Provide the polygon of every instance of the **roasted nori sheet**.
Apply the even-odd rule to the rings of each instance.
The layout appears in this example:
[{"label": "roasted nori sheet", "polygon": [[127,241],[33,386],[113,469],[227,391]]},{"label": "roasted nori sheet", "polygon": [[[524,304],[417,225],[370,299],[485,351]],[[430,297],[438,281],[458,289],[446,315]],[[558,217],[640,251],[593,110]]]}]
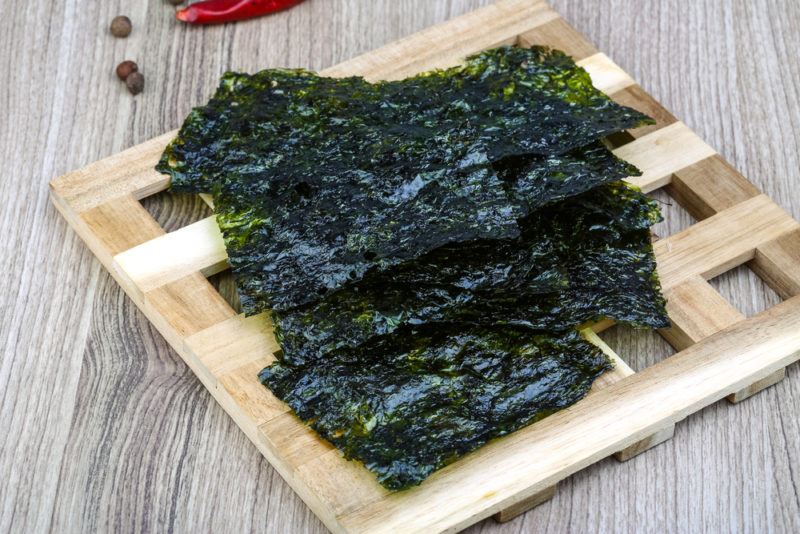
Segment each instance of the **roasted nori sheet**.
[{"label": "roasted nori sheet", "polygon": [[350,458],[362,461],[388,489],[400,489],[418,484],[434,471],[492,439],[509,433],[575,403],[587,393],[596,377],[611,368],[609,361],[597,347],[583,340],[577,331],[561,334],[534,333],[511,326],[491,327],[418,329],[391,336],[368,350],[343,351],[305,366],[295,366],[278,361],[262,371],[260,378],[277,396],[287,402],[297,415]]},{"label": "roasted nori sheet", "polygon": [[272,69],[252,75],[227,73],[211,102],[193,111],[157,167],[171,176],[173,191],[211,193],[245,312],[272,311],[283,353],[259,375],[263,383],[347,457],[362,461],[387,488],[400,489],[422,482],[430,473],[482,445],[582,399],[597,376],[612,366],[601,350],[581,338],[577,325],[606,317],[638,326],[667,326],[648,229],[659,218],[657,206],[619,181],[639,171],[616,157],[598,141],[605,135],[653,122],[640,113],[615,103],[591,85],[590,76],[565,54],[544,48],[501,47],[469,58],[464,65],[391,82],[370,83],[358,77],[330,79],[302,70]]},{"label": "roasted nori sheet", "polygon": [[441,247],[413,261],[401,264],[381,273],[370,273],[362,280],[310,305],[272,314],[285,362],[301,363],[341,348],[358,346],[373,337],[390,333],[403,326],[437,322],[490,325],[513,324],[535,329],[564,331],[580,324],[607,318],[623,323],[654,328],[670,326],[657,278],[649,228],[660,219],[659,206],[645,195],[620,182],[598,188],[540,210],[521,221],[522,234],[518,239],[462,243]]},{"label": "roasted nori sheet", "polygon": [[[230,204],[231,195],[217,195],[214,207],[222,230],[243,308],[249,314],[291,308],[304,303],[317,301],[332,287],[346,283],[327,283],[328,277],[347,277],[342,282],[355,282],[370,270],[374,273],[391,267],[395,262],[378,269],[369,256],[357,253],[348,263],[341,263],[341,250],[350,246],[328,247],[313,245],[324,240],[324,235],[340,223],[340,211],[332,211],[324,217],[313,216],[314,210],[310,214],[300,205],[288,207],[283,220],[298,219],[291,225],[292,231],[282,224],[277,227],[270,224],[269,211],[262,204],[250,205],[244,198]],[[562,155],[536,159],[522,158],[506,162],[502,170],[503,181],[494,185],[497,191],[506,190],[510,198],[519,199],[518,205],[533,204],[534,198],[547,198],[556,201],[598,185],[638,174],[638,170],[614,157],[604,146],[597,144]],[[395,217],[405,224],[414,225],[429,216],[429,212],[416,212],[412,215]],[[446,225],[455,224],[459,219],[447,215],[453,206],[445,203],[436,207]],[[530,209],[515,209],[514,232],[508,235],[495,235],[495,239],[517,237],[521,215]],[[439,246],[466,241],[464,231],[470,231],[467,225],[461,231],[448,234],[452,240]],[[472,214],[465,211],[461,215],[476,224],[486,219],[480,211]],[[315,279],[325,283],[315,285],[309,281],[308,271],[317,273]],[[438,187],[426,189],[425,195],[442,195]],[[373,250],[371,243],[363,243],[353,248]],[[442,234],[420,234],[419,240],[430,235],[440,239]],[[340,195],[340,187],[334,187],[331,194]],[[474,239],[488,240],[484,235],[473,235]],[[397,213],[389,211],[387,216],[393,219]],[[342,268],[348,265],[354,269],[346,272]],[[301,297],[284,298],[287,294]],[[396,259],[406,256],[398,253]]]},{"label": "roasted nori sheet", "polygon": [[255,295],[269,294],[271,309],[284,309],[303,304],[361,278],[369,269],[383,269],[452,242],[516,237],[520,232],[516,220],[542,205],[587,190],[599,182],[618,179],[636,171],[597,146],[585,148],[601,136],[648,122],[647,116],[617,104],[592,86],[588,74],[563,53],[543,48],[502,47],[471,57],[465,65],[393,82],[369,83],[360,78],[327,79],[306,71],[274,69],[251,75],[228,73],[211,103],[191,113],[176,140],[167,148],[158,169],[171,175],[173,191],[213,192],[245,310]]}]

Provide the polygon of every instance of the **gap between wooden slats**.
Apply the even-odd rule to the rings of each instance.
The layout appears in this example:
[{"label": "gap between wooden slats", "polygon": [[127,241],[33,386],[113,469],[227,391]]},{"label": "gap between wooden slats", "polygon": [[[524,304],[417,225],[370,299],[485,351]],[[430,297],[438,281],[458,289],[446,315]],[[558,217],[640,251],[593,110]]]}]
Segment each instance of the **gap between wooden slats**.
[{"label": "gap between wooden slats", "polygon": [[[759,195],[759,190],[723,159],[718,154],[679,171],[674,174],[672,182],[667,188],[667,192],[681,204],[696,219],[703,220],[721,211]],[[780,296],[784,299],[800,294],[800,229],[775,238],[757,246],[754,255],[748,266]]]},{"label": "gap between wooden slats", "polygon": [[[702,276],[696,275],[689,278],[667,292],[667,308],[673,326],[658,332],[677,350],[682,350],[708,337],[729,326],[745,320],[745,316],[725,300]],[[715,155],[675,173],[666,191],[696,218],[702,220],[759,196],[759,190],[719,156]],[[781,296],[787,298],[800,294],[800,230],[796,230],[758,245],[748,266]],[[785,377],[785,368],[780,370],[728,396],[728,400],[735,403],[746,399],[765,388],[777,383]]]},{"label": "gap between wooden slats", "polygon": [[753,258],[757,247],[798,229],[799,223],[763,194],[735,205],[678,233],[653,243],[663,288],[667,290],[690,278],[699,275],[706,279],[710,279]]}]

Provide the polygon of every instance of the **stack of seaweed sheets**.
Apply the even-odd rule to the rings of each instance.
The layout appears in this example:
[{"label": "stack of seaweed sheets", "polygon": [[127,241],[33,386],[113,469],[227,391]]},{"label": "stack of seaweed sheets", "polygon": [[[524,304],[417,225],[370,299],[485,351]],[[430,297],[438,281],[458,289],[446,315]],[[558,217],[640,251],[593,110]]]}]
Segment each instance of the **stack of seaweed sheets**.
[{"label": "stack of seaweed sheets", "polygon": [[601,141],[607,135],[653,122],[640,112],[618,105],[592,86],[589,75],[561,51],[507,47],[486,51],[451,69],[433,71],[399,81],[370,83],[359,77],[332,79],[303,70],[271,69],[252,75],[228,73],[208,105],[193,110],[157,167],[172,178],[172,191],[211,194],[245,314],[270,313],[281,348],[277,361],[259,373],[262,383],[348,458],[363,462],[387,489],[410,487],[469,451],[577,402],[612,364],[600,349],[584,340],[578,327],[606,318],[639,327],[667,327],[648,229],[661,218],[656,204],[621,180],[640,171],[615,157]]}]

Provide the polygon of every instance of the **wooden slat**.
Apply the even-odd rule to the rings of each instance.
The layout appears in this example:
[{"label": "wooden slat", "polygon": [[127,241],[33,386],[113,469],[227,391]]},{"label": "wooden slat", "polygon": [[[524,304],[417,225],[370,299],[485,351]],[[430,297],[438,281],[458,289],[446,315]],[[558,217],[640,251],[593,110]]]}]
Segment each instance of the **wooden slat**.
[{"label": "wooden slat", "polygon": [[782,368],[777,371],[747,386],[736,392],[731,394],[726,397],[728,401],[734,404],[741,402],[770,387],[782,381],[786,376],[786,368]]},{"label": "wooden slat", "polygon": [[[672,326],[658,332],[677,350],[684,350],[710,336],[745,319],[743,315],[726,301],[706,280],[699,276],[694,276],[666,292],[667,310]],[[621,461],[628,461],[639,454],[672,438],[674,434],[675,426],[673,422],[652,435],[616,454],[616,458]]]},{"label": "wooden slat", "polygon": [[565,477],[724,397],[797,360],[800,355],[800,298],[793,298],[745,322],[740,323],[634,375],[598,392],[592,399],[591,410],[583,401],[536,424],[486,446],[465,458],[431,476],[420,488],[390,495],[338,520],[350,532],[438,532],[462,528],[543,490]]},{"label": "wooden slat", "polygon": [[704,279],[697,274],[666,291],[667,309],[672,324],[671,328],[660,331],[661,335],[677,350],[683,350],[716,333],[745,319],[744,315],[737,310],[726,300]]},{"label": "wooden slat", "polygon": [[208,277],[229,267],[222,236],[215,218],[211,216],[170,233],[161,236],[116,255],[114,259],[115,263],[142,292],[147,292],[195,272],[201,272]]},{"label": "wooden slat", "polygon": [[130,196],[140,199],[166,189],[168,185],[168,177],[157,172],[154,168],[167,144],[177,134],[177,130],[167,133],[107,158],[91,164],[81,169],[55,179],[51,183],[52,192],[69,205],[75,212],[80,213],[121,197]]},{"label": "wooden slat", "polygon": [[[300,473],[307,473],[308,482],[317,494],[323,494],[336,513],[346,513],[358,503],[385,497],[387,492],[376,483],[373,476],[356,464],[344,463],[337,451],[288,411],[287,407],[253,379],[256,373],[273,359],[272,353],[277,349],[266,316],[247,317],[239,316],[217,324],[188,338],[185,345],[212,376],[222,374],[220,381],[230,395],[238,400],[239,405],[251,409],[250,418],[257,420],[265,439],[281,452],[281,458]],[[615,363],[615,369],[599,379],[592,389],[593,393],[634,373],[593,331],[586,329],[582,333],[588,340],[598,345]],[[518,503],[513,512],[502,511],[502,517],[522,513],[523,504]],[[531,507],[542,501],[526,500],[527,506]],[[233,376],[241,378],[230,384],[225,383]],[[320,471],[329,472],[328,478],[318,476]],[[341,487],[350,487],[348,491],[342,492]],[[331,488],[340,488],[335,493]]]},{"label": "wooden slat", "polygon": [[[273,360],[264,359],[258,360],[253,360],[236,368],[220,376],[218,380],[220,385],[235,402],[236,409],[240,411],[252,424],[260,426],[290,412],[289,407],[256,379],[260,371]],[[298,420],[297,425],[301,424]]]},{"label": "wooden slat", "polygon": [[688,279],[698,276],[709,279],[754,258],[756,247],[796,230],[800,225],[766,196],[760,195],[725,210],[679,233],[655,242],[654,248],[658,261],[658,269],[663,288],[667,290]]},{"label": "wooden slat", "polygon": [[657,431],[614,454],[615,459],[621,462],[625,462],[673,438],[675,429],[675,422],[665,425],[665,426]]},{"label": "wooden slat", "polygon": [[519,35],[518,44],[524,47],[530,47],[536,45],[543,45],[558,49],[563,51],[577,60],[586,58],[600,52],[581,33],[576,30],[560,17]]},{"label": "wooden slat", "polygon": [[[697,275],[667,292],[667,310],[673,327],[658,332],[677,350],[682,350],[733,325],[745,320],[745,316],[724,299],[710,284]],[[731,394],[726,398],[733,403],[738,403],[777,383],[785,377],[785,369],[781,369]]]},{"label": "wooden slat", "polygon": [[[702,220],[730,207],[755,197],[760,194],[757,188],[719,156],[715,155],[675,173],[667,191],[674,198],[696,219]],[[800,294],[800,231],[795,231],[771,240],[756,247],[755,254],[748,266],[784,299]]]},{"label": "wooden slat", "polygon": [[643,172],[642,176],[630,178],[629,181],[646,192],[651,191],[668,184],[671,180],[674,173],[714,154],[714,150],[703,141],[683,123],[677,122],[649,134],[614,150],[615,155],[635,165]]},{"label": "wooden slat", "polygon": [[[250,318],[239,315],[227,319],[189,336],[184,341],[184,350],[195,359],[210,383],[216,388],[221,378],[253,364],[257,366],[256,373],[274,360],[274,355],[279,348],[272,332],[272,325],[265,313]],[[253,374],[249,376],[251,380],[257,375]],[[229,381],[235,381],[238,377],[233,377]]]},{"label": "wooden slat", "polygon": [[280,348],[274,336],[271,322],[266,312],[258,315],[247,317],[240,314],[187,337],[185,341],[185,348],[197,356],[214,376],[223,376],[243,366],[255,361],[263,367],[274,361],[274,355]]},{"label": "wooden slat", "polygon": [[81,237],[99,261],[103,264],[138,305],[142,302],[142,293],[135,288],[121,271],[115,268],[113,260],[114,255],[124,250],[163,236],[165,232],[135,198],[130,195],[125,195],[80,213],[75,212],[69,203],[52,190],[51,194],[54,204],[59,211]]},{"label": "wooden slat", "polygon": [[184,344],[185,349],[198,363],[213,385],[224,388],[239,408],[245,410],[250,420],[259,426],[289,411],[288,406],[278,399],[255,379],[260,371],[275,360],[274,354],[280,349],[272,333],[272,325],[266,313],[250,317],[239,315],[217,323],[208,328],[187,337]]},{"label": "wooden slat", "polygon": [[557,486],[553,485],[544,490],[539,492],[534,495],[509,506],[494,515],[495,520],[502,523],[507,522],[515,518],[533,508],[540,505],[554,497],[556,492]]},{"label": "wooden slat", "polygon": [[293,412],[286,412],[261,424],[259,429],[264,438],[272,444],[280,453],[285,462],[293,469],[335,450],[331,444],[323,439],[309,426],[301,422]]},{"label": "wooden slat", "polygon": [[87,210],[76,216],[74,220],[86,227],[86,231],[93,241],[89,243],[95,253],[103,260],[110,261],[111,256],[120,252],[164,235],[164,231],[136,199],[129,195],[124,195],[106,203]]},{"label": "wooden slat", "polygon": [[675,172],[671,182],[667,187],[667,192],[681,204],[695,219],[700,220],[707,218],[723,210],[754,197],[760,194],[759,190],[754,186],[720,156],[714,155]]},{"label": "wooden slat", "polygon": [[598,53],[577,62],[577,64],[585,69],[590,76],[595,87],[609,95],[614,94],[635,84],[634,80],[623,70],[604,54]]},{"label": "wooden slat", "polygon": [[757,247],[755,256],[748,266],[759,276],[780,296],[786,299],[800,294],[800,229],[772,240]]},{"label": "wooden slat", "polygon": [[309,487],[326,502],[336,516],[346,515],[359,509],[366,503],[380,502],[391,497],[391,493],[377,482],[374,475],[355,462],[343,462],[340,451],[333,450],[311,461],[304,463],[297,468],[297,478]]},{"label": "wooden slat", "polygon": [[625,361],[610,348],[592,329],[585,329],[580,332],[586,340],[598,347],[603,351],[614,364],[614,369],[605,373],[596,379],[591,391],[598,391],[626,377],[633,375],[634,372]]},{"label": "wooden slat", "polygon": [[236,316],[234,312],[228,304],[200,273],[194,273],[148,292],[144,294],[144,310],[150,320],[173,347],[183,348],[183,341],[188,337]]},{"label": "wooden slat", "polygon": [[617,92],[612,95],[613,100],[623,105],[631,107],[655,119],[656,124],[641,127],[625,132],[633,139],[638,139],[679,121],[656,100],[638,85],[632,85],[622,90]]},{"label": "wooden slat", "polygon": [[[599,337],[593,329],[586,329],[581,331],[582,335],[589,341],[600,348],[614,362],[615,366],[613,370],[605,373],[597,379],[593,385],[589,395],[601,390],[621,380],[634,374],[633,370]],[[614,457],[620,461],[626,461],[671,438],[674,431],[674,424],[659,430],[653,434],[642,439],[615,453]],[[510,511],[502,510],[495,518],[499,521],[505,521],[525,511],[523,503],[518,503]],[[544,501],[543,497],[556,491],[554,486],[524,501],[530,503],[529,509],[536,506]]]}]

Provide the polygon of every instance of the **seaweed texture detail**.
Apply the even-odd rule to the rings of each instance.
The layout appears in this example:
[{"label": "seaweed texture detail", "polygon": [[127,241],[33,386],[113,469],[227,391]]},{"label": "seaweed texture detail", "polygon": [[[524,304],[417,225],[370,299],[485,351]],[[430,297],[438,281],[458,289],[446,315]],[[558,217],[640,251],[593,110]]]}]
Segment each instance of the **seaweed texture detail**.
[{"label": "seaweed texture detail", "polygon": [[440,248],[416,260],[392,268],[383,273],[373,273],[357,283],[312,304],[272,314],[285,361],[296,363],[321,357],[334,350],[362,345],[376,336],[388,335],[403,326],[429,323],[514,324],[536,330],[564,331],[580,324],[607,318],[636,326],[660,328],[669,326],[656,272],[649,227],[661,217],[656,202],[621,182],[600,187],[531,214],[521,224],[524,231],[518,239],[462,243]]},{"label": "seaweed texture detail", "polygon": [[592,86],[588,74],[563,53],[542,48],[527,49],[508,47],[491,50],[468,59],[463,66],[422,74],[402,81],[370,83],[358,78],[330,79],[302,70],[272,69],[252,75],[228,73],[210,104],[193,111],[157,167],[172,177],[172,190],[213,193],[245,309],[249,312],[253,295],[269,294],[271,308],[280,310],[307,303],[362,278],[371,269],[381,270],[449,243],[483,239],[513,238],[520,234],[516,220],[539,207],[584,191],[605,180],[617,180],[636,171],[595,146],[590,158],[573,154],[605,135],[648,122],[647,116],[617,104]]},{"label": "seaweed texture detail", "polygon": [[300,69],[270,69],[255,74],[227,73],[209,104],[193,110],[156,168],[171,177],[172,191],[210,193],[245,313],[271,312],[282,352],[258,377],[303,420],[350,458],[364,463],[388,489],[402,489],[419,483],[435,471],[482,445],[569,406],[585,396],[596,377],[612,366],[600,349],[580,337],[579,325],[606,318],[639,327],[669,326],[650,239],[650,227],[661,218],[656,203],[622,181],[640,171],[614,156],[600,140],[606,135],[654,122],[645,115],[616,103],[592,86],[589,75],[564,53],[546,48],[500,47],[469,57],[463,65],[394,81],[370,83],[359,77],[333,79]]},{"label": "seaweed texture detail", "polygon": [[324,438],[331,442],[348,457],[363,462],[388,489],[402,489],[419,483],[433,472],[494,438],[507,434],[577,402],[588,392],[595,378],[612,367],[604,354],[574,331],[560,335],[536,334],[508,327],[442,330],[412,332],[398,344],[376,347],[372,350],[344,353],[307,366],[296,367],[278,361],[260,373],[261,380]]}]

